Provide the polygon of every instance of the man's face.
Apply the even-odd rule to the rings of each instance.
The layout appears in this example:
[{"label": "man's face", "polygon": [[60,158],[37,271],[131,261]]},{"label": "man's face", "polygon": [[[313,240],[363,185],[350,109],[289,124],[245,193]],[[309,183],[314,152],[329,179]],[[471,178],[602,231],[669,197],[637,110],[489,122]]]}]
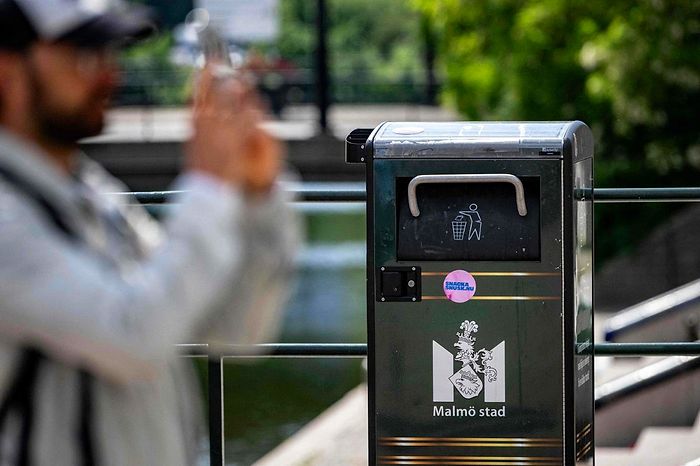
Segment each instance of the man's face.
[{"label": "man's face", "polygon": [[32,46],[27,53],[26,59],[30,96],[30,112],[29,117],[40,136],[53,143],[64,145],[73,145],[81,138],[97,135],[102,131],[106,112],[117,83],[117,69],[115,65],[114,52],[108,49],[85,49],[66,44],[55,44],[39,43]]}]

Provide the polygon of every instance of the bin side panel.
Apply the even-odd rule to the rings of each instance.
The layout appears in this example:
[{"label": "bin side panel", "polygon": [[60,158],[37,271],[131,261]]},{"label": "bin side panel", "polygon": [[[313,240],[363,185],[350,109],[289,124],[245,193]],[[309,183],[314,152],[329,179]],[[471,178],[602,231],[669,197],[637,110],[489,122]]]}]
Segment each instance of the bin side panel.
[{"label": "bin side panel", "polygon": [[593,280],[594,270],[593,243],[594,239],[593,226],[593,199],[579,194],[593,191],[593,158],[587,158],[574,164],[574,190],[573,203],[574,245],[575,249],[574,262],[574,328],[576,347],[574,359],[575,387],[575,441],[576,465],[593,465],[594,452],[593,448],[594,430],[593,426],[594,392],[593,324]]}]

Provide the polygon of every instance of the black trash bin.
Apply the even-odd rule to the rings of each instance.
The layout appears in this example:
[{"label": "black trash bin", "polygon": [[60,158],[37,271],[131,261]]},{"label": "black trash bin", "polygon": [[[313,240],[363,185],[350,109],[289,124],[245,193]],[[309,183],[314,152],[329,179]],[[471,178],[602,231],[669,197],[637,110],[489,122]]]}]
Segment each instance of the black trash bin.
[{"label": "black trash bin", "polygon": [[593,463],[593,361],[592,357],[593,247],[593,138],[586,124],[575,122],[506,122],[384,123],[376,128],[356,130],[346,139],[347,162],[365,163],[367,176],[368,306],[370,465],[573,465]]}]

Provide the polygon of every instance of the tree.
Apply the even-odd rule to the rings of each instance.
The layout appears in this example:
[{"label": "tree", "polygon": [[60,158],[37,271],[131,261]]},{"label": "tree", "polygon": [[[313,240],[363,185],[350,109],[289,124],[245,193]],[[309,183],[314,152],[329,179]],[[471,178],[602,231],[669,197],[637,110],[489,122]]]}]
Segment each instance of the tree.
[{"label": "tree", "polygon": [[[596,137],[596,186],[696,185],[700,162],[700,132],[696,127],[700,102],[700,2],[693,0],[621,0],[614,2],[595,0],[413,0],[417,9],[428,17],[438,38],[438,56],[447,78],[443,99],[470,119],[537,120],[581,119],[590,125]],[[597,249],[604,258],[621,249],[627,249],[639,238],[639,228],[650,218],[668,214],[667,208],[656,205],[648,207],[622,225],[618,222],[597,240]],[[603,224],[620,215],[620,210],[607,208],[597,216]]]},{"label": "tree", "polygon": [[[328,15],[328,42],[330,69],[334,86],[335,101],[365,102],[378,101],[418,101],[424,92],[422,87],[417,90],[418,96],[411,94],[410,83],[425,81],[421,54],[420,17],[404,0],[326,0]],[[279,55],[291,61],[298,67],[304,69],[312,68],[316,36],[315,25],[316,3],[308,0],[280,0],[280,35],[275,46]]]}]

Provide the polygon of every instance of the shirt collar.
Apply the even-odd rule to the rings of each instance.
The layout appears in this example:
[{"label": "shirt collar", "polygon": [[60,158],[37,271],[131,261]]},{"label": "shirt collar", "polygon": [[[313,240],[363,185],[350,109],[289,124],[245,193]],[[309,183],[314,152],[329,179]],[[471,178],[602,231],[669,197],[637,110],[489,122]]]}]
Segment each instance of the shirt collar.
[{"label": "shirt collar", "polygon": [[[70,175],[63,172],[50,160],[49,156],[39,147],[31,142],[21,138],[0,127],[0,164],[12,171],[45,194],[58,207],[68,210],[73,210],[78,196],[74,179]],[[81,160],[81,155],[77,152],[75,160]],[[76,163],[76,168],[80,168],[80,164]]]}]

